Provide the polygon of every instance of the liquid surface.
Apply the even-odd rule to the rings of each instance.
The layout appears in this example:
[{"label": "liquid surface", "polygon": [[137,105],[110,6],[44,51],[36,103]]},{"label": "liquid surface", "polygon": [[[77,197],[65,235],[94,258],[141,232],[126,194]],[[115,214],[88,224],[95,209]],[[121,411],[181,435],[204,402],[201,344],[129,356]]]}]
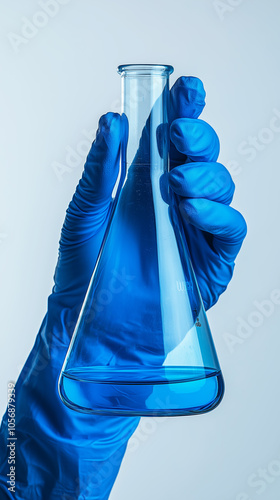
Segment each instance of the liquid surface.
[{"label": "liquid surface", "polygon": [[173,416],[180,415],[189,415],[208,412],[218,405],[222,398],[224,390],[223,379],[220,371],[199,367],[183,367],[163,366],[161,367],[146,367],[142,370],[132,367],[120,370],[113,367],[88,367],[84,369],[73,369],[62,373],[59,386],[60,395],[67,406],[79,412],[112,415],[142,416],[165,415]]}]

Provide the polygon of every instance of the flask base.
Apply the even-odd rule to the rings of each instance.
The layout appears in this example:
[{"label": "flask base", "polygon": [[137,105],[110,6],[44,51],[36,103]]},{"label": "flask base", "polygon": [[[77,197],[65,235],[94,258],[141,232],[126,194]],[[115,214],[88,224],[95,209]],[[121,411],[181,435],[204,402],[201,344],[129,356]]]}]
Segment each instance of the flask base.
[{"label": "flask base", "polygon": [[198,367],[182,367],[162,366],[160,367],[130,368],[116,367],[91,367],[80,369],[73,369],[62,372],[59,383],[59,390],[60,396],[65,405],[72,409],[83,413],[94,414],[128,416],[171,416],[194,415],[207,412],[215,408],[222,399],[224,391],[224,385],[221,371]]}]

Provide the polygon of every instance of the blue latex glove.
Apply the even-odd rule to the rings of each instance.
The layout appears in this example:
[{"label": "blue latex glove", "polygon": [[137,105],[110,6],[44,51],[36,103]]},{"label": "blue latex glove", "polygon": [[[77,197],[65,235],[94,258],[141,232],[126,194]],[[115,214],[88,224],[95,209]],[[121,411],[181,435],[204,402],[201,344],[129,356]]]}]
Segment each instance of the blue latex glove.
[{"label": "blue latex glove", "polygon": [[[233,273],[234,262],[246,235],[247,229],[243,216],[233,208],[229,206],[232,200],[235,186],[227,169],[217,161],[219,153],[219,140],[217,134],[209,124],[202,120],[198,119],[205,105],[205,92],[201,81],[192,77],[181,77],[173,86],[171,94],[171,124],[170,128],[171,146],[171,164],[173,168],[169,174],[169,183],[174,191],[181,199],[179,207],[184,222],[184,226],[193,265],[204,304],[206,310],[216,303],[221,293],[225,291]],[[187,106],[184,97],[186,87],[189,88]]]},{"label": "blue latex glove", "polygon": [[[48,310],[29,356],[16,384],[16,494],[9,492],[6,475],[9,471],[7,451],[7,411],[3,417],[0,436],[1,463],[0,470],[0,497],[21,500],[83,500],[107,500],[122,461],[128,440],[138,425],[139,417],[109,417],[80,414],[68,409],[60,400],[57,390],[58,378],[83,299],[86,292],[107,224],[112,199],[111,195],[118,173],[120,146],[120,118],[118,114],[109,113],[100,118],[97,135],[87,159],[83,175],[68,209],[61,236],[58,262],[55,273],[55,285],[48,301]],[[210,307],[226,287],[231,277],[235,258],[246,232],[246,225],[241,215],[228,206],[233,193],[233,183],[224,166],[214,163],[218,156],[219,144],[216,134],[210,126],[197,119],[204,106],[204,89],[199,79],[181,77],[171,89],[171,154],[173,165],[184,164],[175,168],[169,176],[171,186],[181,198],[180,204],[193,262],[206,307]],[[215,183],[215,175],[220,173],[219,182]]]}]

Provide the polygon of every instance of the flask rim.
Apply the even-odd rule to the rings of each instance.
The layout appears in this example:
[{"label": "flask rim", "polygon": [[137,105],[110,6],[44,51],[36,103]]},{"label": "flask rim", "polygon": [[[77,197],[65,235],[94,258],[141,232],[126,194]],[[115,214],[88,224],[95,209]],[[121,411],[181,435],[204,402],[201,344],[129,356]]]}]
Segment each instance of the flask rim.
[{"label": "flask rim", "polygon": [[143,76],[162,75],[166,76],[172,74],[174,70],[173,66],[169,65],[157,64],[124,64],[118,66],[117,71],[121,76]]}]

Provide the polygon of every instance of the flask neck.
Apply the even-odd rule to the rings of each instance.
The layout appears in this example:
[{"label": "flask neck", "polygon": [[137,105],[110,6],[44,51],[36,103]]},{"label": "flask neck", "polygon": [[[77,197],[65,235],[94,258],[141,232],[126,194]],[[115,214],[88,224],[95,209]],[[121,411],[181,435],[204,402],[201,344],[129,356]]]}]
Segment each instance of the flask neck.
[{"label": "flask neck", "polygon": [[172,66],[154,65],[126,65],[117,68],[122,78],[122,111],[128,128],[127,133],[127,142],[125,158],[122,159],[126,163],[125,168],[127,171],[131,164],[136,165],[151,166],[162,172],[166,171],[168,167],[168,149],[169,141],[168,118],[169,80],[169,76],[173,70]]}]

